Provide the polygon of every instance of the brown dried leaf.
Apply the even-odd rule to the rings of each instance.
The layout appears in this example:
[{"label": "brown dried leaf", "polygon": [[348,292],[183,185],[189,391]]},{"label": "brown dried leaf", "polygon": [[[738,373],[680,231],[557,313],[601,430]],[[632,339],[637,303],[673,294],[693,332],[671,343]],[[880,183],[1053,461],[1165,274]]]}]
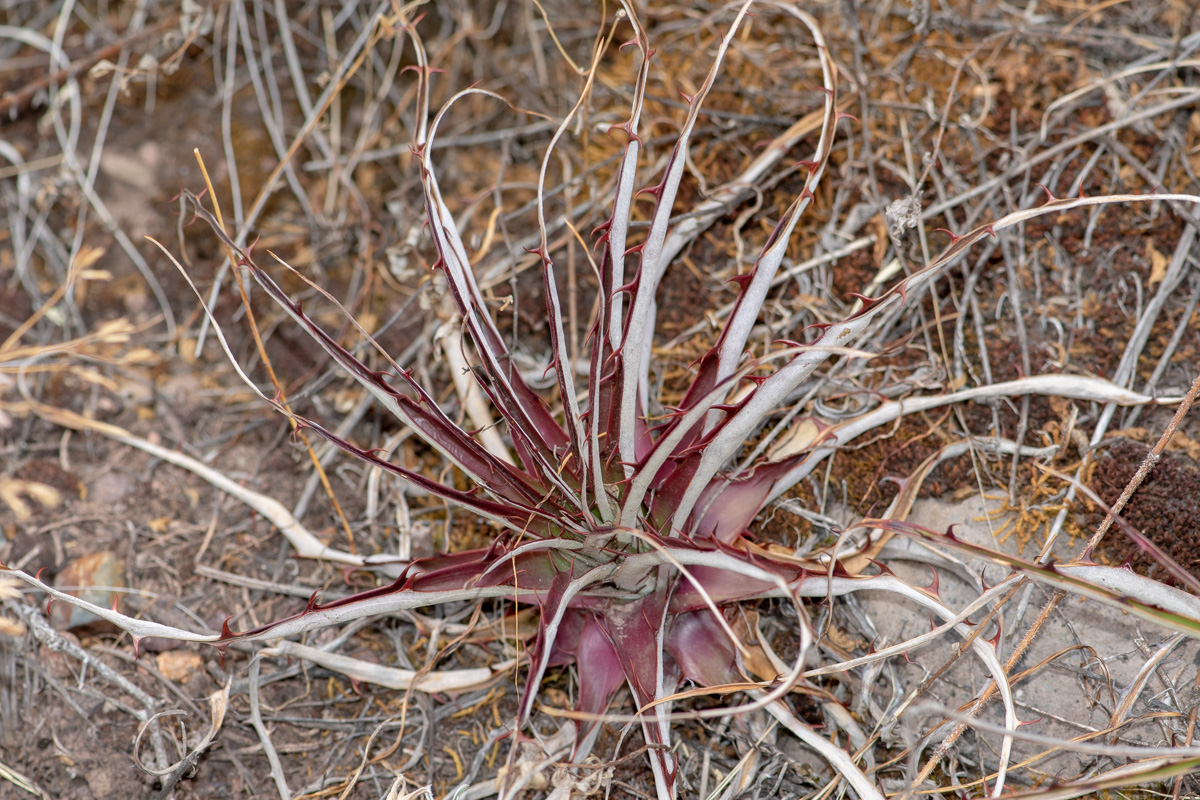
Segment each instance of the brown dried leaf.
[{"label": "brown dried leaf", "polygon": [[1149,286],[1159,283],[1166,277],[1169,260],[1165,255],[1157,250],[1153,239],[1148,239],[1146,243],[1146,250],[1147,256],[1151,263],[1151,272],[1148,281]]},{"label": "brown dried leaf", "polygon": [[0,476],[0,500],[10,508],[19,521],[24,521],[30,518],[33,512],[26,498],[35,501],[44,508],[56,508],[61,502],[61,494],[51,486],[31,481]]}]

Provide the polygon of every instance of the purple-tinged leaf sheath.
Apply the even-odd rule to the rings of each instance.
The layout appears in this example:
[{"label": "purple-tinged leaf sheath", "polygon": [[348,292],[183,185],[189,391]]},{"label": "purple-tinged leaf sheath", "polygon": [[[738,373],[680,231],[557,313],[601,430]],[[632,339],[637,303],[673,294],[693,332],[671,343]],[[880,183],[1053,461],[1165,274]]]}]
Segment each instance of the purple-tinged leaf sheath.
[{"label": "purple-tinged leaf sheath", "polygon": [[[620,604],[612,603],[603,611],[600,621],[601,628],[615,650],[625,677],[640,708],[660,699],[663,676],[663,628],[668,597],[668,588],[660,588],[638,599]],[[648,744],[654,747],[649,756],[656,762],[656,771],[660,773],[669,786],[674,786],[676,767],[674,759],[667,746],[669,742],[669,728],[659,705],[645,713],[642,723],[643,732]]]},{"label": "purple-tinged leaf sheath", "polygon": [[[557,566],[553,560],[556,549],[561,559],[567,555],[561,548],[553,548],[547,543],[527,543],[517,549],[542,557],[542,561],[531,562],[527,567],[544,570],[551,568],[549,590],[539,595],[540,617],[537,639],[530,653],[530,668],[526,685],[526,692],[521,702],[519,715],[522,720],[527,719],[537,695],[537,689],[554,653],[561,627],[571,610],[571,606],[587,586],[611,577],[616,565],[610,562],[586,569],[581,567],[580,574],[576,574],[576,562],[572,560]],[[537,578],[545,579],[546,574],[520,578],[520,570],[514,561],[511,571],[517,574],[523,586]],[[501,565],[494,575],[501,577],[510,570]],[[539,552],[534,552],[534,548],[546,548]],[[482,578],[478,585],[485,584]]]},{"label": "purple-tinged leaf sheath", "polygon": [[[623,501],[620,524],[625,527],[635,527],[643,511],[643,502],[647,493],[660,478],[678,444],[691,429],[699,425],[706,413],[725,394],[726,388],[723,384],[695,400],[693,406],[676,414],[676,426],[660,437],[640,460],[630,479],[628,494]],[[665,474],[669,475],[671,470],[667,469]]]},{"label": "purple-tinged leaf sheath", "polygon": [[[594,617],[590,615],[585,615],[578,641],[576,659],[579,685],[578,710],[586,714],[597,715],[605,712],[611,699],[626,677],[621,661],[612,643]],[[579,723],[573,760],[587,756],[585,750],[590,750],[590,741],[598,730],[599,719],[583,719]]]},{"label": "purple-tinged leaf sheath", "polygon": [[666,639],[666,648],[680,668],[684,676],[701,686],[713,686],[731,683],[745,679],[738,672],[736,661],[736,650],[727,635],[708,608],[675,615]]},{"label": "purple-tinged leaf sheath", "polygon": [[719,477],[710,483],[697,502],[696,513],[690,526],[693,536],[714,538],[725,543],[731,543],[748,529],[751,523],[762,509],[777,479],[792,467],[791,460],[761,465],[753,469],[749,475],[727,480]]},{"label": "purple-tinged leaf sheath", "polygon": [[[698,565],[689,567],[689,571],[712,601],[719,604],[760,597],[774,592],[778,585],[772,581],[755,579],[734,571],[710,566]],[[681,581],[671,598],[669,611],[673,614],[708,609],[707,603],[697,588],[688,581]],[[754,560],[743,553],[725,550],[726,556],[753,563],[758,568],[778,573],[789,585],[800,579],[805,573],[798,566],[785,570],[760,560]]]},{"label": "purple-tinged leaf sheath", "polygon": [[550,586],[545,598],[540,604],[540,611],[537,634],[532,645],[528,650],[529,661],[531,665],[520,701],[519,720],[524,723],[531,712],[546,668],[555,650],[555,641],[566,612],[564,603],[571,580],[571,575],[566,572],[559,572],[552,578]]},{"label": "purple-tinged leaf sheath", "polygon": [[577,609],[567,609],[559,626],[558,634],[551,644],[546,663],[548,667],[555,666],[564,666],[576,663],[583,629],[586,620],[591,618],[590,613]]}]

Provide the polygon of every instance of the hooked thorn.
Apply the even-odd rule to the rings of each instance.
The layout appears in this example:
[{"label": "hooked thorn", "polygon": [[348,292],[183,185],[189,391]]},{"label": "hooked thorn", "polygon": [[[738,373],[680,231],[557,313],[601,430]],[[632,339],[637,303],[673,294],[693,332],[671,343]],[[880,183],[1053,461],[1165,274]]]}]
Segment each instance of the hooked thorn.
[{"label": "hooked thorn", "polygon": [[925,591],[935,597],[940,597],[939,591],[940,585],[940,579],[939,574],[936,569],[932,569],[932,581],[925,587]]},{"label": "hooked thorn", "polygon": [[306,604],[305,611],[302,613],[307,614],[315,611],[318,605],[317,598],[320,590],[316,589],[312,593]]},{"label": "hooked thorn", "polygon": [[609,242],[609,234],[607,230],[594,240],[592,251],[594,256],[598,249]]},{"label": "hooked thorn", "polygon": [[876,566],[880,571],[879,575],[895,575],[894,571],[890,569],[887,565],[874,559],[868,559],[868,561]]},{"label": "hooked thorn", "polygon": [[948,229],[944,228],[936,228],[935,231],[944,233],[949,237],[951,241],[951,245],[953,245],[963,237],[959,235],[957,235]]},{"label": "hooked thorn", "polygon": [[614,123],[609,125],[606,131],[606,134],[611,135],[614,130],[619,130],[625,132],[628,137],[630,134],[630,120],[622,123]]},{"label": "hooked thorn", "polygon": [[981,568],[979,574],[980,584],[984,592],[988,591],[993,587],[986,583],[985,576],[985,569]]},{"label": "hooked thorn", "polygon": [[847,295],[851,298],[859,300],[862,304],[864,309],[868,309],[880,302],[882,298],[874,298],[855,292],[851,292]]}]

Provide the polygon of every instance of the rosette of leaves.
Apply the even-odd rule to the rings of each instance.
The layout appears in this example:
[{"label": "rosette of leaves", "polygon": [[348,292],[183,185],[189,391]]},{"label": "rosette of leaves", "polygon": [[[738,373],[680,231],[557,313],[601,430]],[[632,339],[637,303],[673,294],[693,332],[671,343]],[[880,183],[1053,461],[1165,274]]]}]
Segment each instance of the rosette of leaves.
[{"label": "rosette of leaves", "polygon": [[[677,765],[670,746],[670,696],[684,678],[707,687],[748,681],[740,660],[746,652],[724,615],[729,604],[766,597],[794,597],[801,643],[797,660],[771,687],[749,682],[757,705],[772,706],[839,762],[860,796],[879,797],[873,785],[843,752],[802,725],[779,699],[793,687],[813,636],[795,587],[808,573],[792,559],[775,559],[763,548],[747,547],[741,536],[769,498],[800,478],[793,474],[803,456],[727,470],[729,458],[799,382],[849,338],[835,331],[813,346],[788,349],[764,361],[746,361],[742,353],[799,218],[811,203],[829,158],[837,122],[837,71],[814,19],[802,11],[786,9],[812,31],[824,78],[824,123],[803,186],[742,284],[741,298],[718,343],[700,362],[696,379],[681,406],[654,422],[647,421],[648,354],[654,331],[656,289],[667,265],[663,251],[692,133],[731,39],[749,8],[744,5],[720,43],[711,69],[696,95],[663,173],[648,191],[657,203],[646,238],[629,247],[631,210],[639,179],[639,123],[650,63],[648,40],[631,7],[625,8],[639,62],[631,116],[617,127],[626,137],[610,216],[594,232],[601,295],[583,403],[566,349],[563,316],[541,208],[549,151],[539,179],[540,260],[561,416],[519,374],[476,282],[460,233],[439,189],[431,146],[444,110],[417,132],[413,152],[420,166],[429,233],[438,254],[437,262],[478,360],[471,373],[500,417],[516,459],[500,458],[450,419],[410,372],[393,363],[389,373],[372,370],[328,335],[244,252],[240,263],[315,340],[387,408],[466,475],[478,490],[464,492],[378,458],[310,419],[292,418],[348,452],[496,525],[499,533],[489,549],[414,561],[391,585],[328,604],[312,602],[301,616],[225,639],[285,635],[315,622],[466,598],[500,597],[538,606],[541,615],[520,707],[523,719],[534,709],[543,675],[551,665],[576,665],[580,719],[573,760],[587,756],[599,730],[597,722],[620,687],[627,684],[637,707],[660,797],[674,797]],[[419,120],[426,119],[429,71],[418,40]],[[727,402],[747,380],[757,388],[742,400]],[[784,365],[769,378],[759,373],[776,362]],[[559,126],[551,151],[575,114]]]}]

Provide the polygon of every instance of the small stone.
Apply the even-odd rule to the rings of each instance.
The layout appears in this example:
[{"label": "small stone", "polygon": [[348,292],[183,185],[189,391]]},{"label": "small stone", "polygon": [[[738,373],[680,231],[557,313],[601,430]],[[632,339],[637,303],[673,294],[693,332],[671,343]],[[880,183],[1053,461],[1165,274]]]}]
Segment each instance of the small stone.
[{"label": "small stone", "polygon": [[90,483],[87,488],[87,499],[93,502],[106,505],[118,502],[133,493],[136,487],[135,483],[130,476],[117,472],[107,472]]},{"label": "small stone", "polygon": [[202,656],[198,653],[186,650],[170,650],[158,654],[155,659],[157,668],[162,675],[170,681],[179,682],[184,682],[192,675],[202,671],[203,667]]},{"label": "small stone", "polygon": [[[118,590],[125,587],[124,575],[125,569],[124,561],[108,550],[71,560],[58,574],[55,581],[56,588],[99,606],[111,607],[117,598]],[[60,628],[72,629],[82,627],[96,622],[100,619],[91,613],[63,602],[55,602],[52,608],[52,617]]]}]

